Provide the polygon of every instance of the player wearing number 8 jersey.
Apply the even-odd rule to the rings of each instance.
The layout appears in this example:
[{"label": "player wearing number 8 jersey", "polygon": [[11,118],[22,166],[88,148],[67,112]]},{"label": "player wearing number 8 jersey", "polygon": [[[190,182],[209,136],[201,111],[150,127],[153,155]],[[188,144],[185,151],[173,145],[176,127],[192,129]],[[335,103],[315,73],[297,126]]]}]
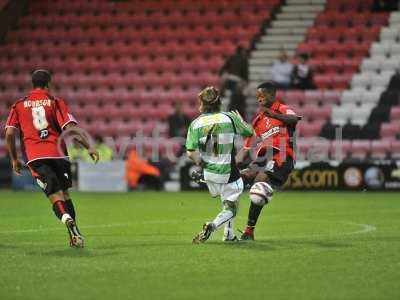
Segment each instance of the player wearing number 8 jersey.
[{"label": "player wearing number 8 jersey", "polygon": [[199,234],[194,237],[193,242],[204,242],[210,237],[211,233],[225,225],[224,236],[224,241],[230,241],[237,240],[233,232],[233,220],[236,214],[239,198],[243,190],[243,182],[235,162],[235,154],[234,139],[236,134],[246,137],[250,137],[254,134],[251,126],[245,122],[237,112],[220,112],[221,101],[218,90],[213,87],[207,87],[199,93],[198,97],[201,115],[190,124],[187,136],[186,144],[187,154],[195,163],[203,168],[202,174],[198,174],[197,178],[204,177],[204,182],[206,183],[210,193],[213,197],[220,196],[223,204],[223,210],[218,214],[214,220],[203,225],[203,229]]},{"label": "player wearing number 8 jersey", "polygon": [[32,75],[33,90],[25,97],[16,101],[9,114],[6,125],[6,141],[14,172],[20,175],[21,164],[18,158],[15,141],[17,132],[20,131],[21,145],[27,160],[27,165],[38,184],[43,190],[52,203],[55,214],[67,227],[70,238],[70,245],[76,247],[83,247],[83,239],[75,223],[75,210],[68,191],[71,186],[71,172],[65,145],[59,138],[63,130],[69,129],[77,134],[77,140],[88,149],[91,156],[97,163],[98,157],[97,151],[91,148],[87,139],[78,129],[77,122],[69,112],[66,104],[62,99],[52,96],[49,91],[51,76],[47,70],[37,70]]}]

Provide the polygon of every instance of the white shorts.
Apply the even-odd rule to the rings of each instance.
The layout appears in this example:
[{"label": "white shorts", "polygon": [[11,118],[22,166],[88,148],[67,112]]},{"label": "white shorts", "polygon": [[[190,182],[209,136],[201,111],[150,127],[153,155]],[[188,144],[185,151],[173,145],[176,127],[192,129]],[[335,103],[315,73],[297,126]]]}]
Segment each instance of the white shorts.
[{"label": "white shorts", "polygon": [[221,201],[225,201],[225,200],[234,202],[238,200],[242,192],[243,192],[244,186],[242,178],[239,178],[237,181],[230,183],[225,184],[209,182],[206,182],[210,193],[213,197],[221,196]]}]

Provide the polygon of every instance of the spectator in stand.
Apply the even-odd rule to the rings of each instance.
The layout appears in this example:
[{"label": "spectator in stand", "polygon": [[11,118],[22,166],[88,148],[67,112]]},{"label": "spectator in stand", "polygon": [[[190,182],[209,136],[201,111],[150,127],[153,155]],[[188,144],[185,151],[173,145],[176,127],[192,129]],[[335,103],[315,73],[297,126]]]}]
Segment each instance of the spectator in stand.
[{"label": "spectator in stand", "polygon": [[231,97],[230,102],[228,106],[228,111],[238,111],[242,117],[246,115],[246,98],[244,94],[243,93],[243,88],[242,84],[237,84],[234,92]]},{"label": "spectator in stand", "polygon": [[73,139],[72,144],[73,145],[68,146],[67,151],[69,155],[70,160],[75,161],[81,161],[90,162],[91,158],[87,153],[80,143],[75,139]]},{"label": "spectator in stand", "polygon": [[169,116],[167,121],[168,123],[169,133],[169,137],[185,137],[186,135],[187,129],[189,125],[191,120],[190,119],[187,115],[185,115],[182,109],[182,106],[180,102],[176,102],[175,106],[175,110],[173,114]]},{"label": "spectator in stand", "polygon": [[301,54],[299,57],[299,63],[294,66],[291,77],[292,77],[292,85],[291,83],[292,88],[305,90],[308,89],[313,89],[315,88],[313,82],[313,73],[311,67],[307,64],[308,58],[309,57],[305,54]]},{"label": "spectator in stand", "polygon": [[396,71],[396,73],[391,77],[387,90],[392,91],[400,91],[400,68],[397,68]]},{"label": "spectator in stand", "polygon": [[104,142],[102,137],[100,136],[95,136],[94,140],[95,142],[95,148],[99,153],[101,162],[107,161],[111,161],[113,158],[113,151],[111,147],[105,143]]},{"label": "spectator in stand", "polygon": [[293,65],[289,62],[288,57],[285,51],[282,51],[279,60],[275,61],[272,66],[271,71],[272,80],[276,83],[278,89],[290,89],[292,70],[293,72]]},{"label": "spectator in stand", "polygon": [[237,84],[242,86],[246,84],[248,80],[248,57],[246,49],[240,46],[239,46],[235,54],[227,60],[225,64],[221,70],[222,77],[224,84],[223,90],[229,90],[232,94],[236,89]]},{"label": "spectator in stand", "polygon": [[133,148],[129,153],[128,158],[126,162],[126,175],[129,188],[136,189],[140,183],[148,187],[153,188],[158,190],[162,189],[162,182],[160,176],[160,170],[140,157]]},{"label": "spectator in stand", "polygon": [[[104,143],[102,137],[100,136],[95,136],[94,141],[94,149],[98,150],[99,156],[99,161],[102,162],[109,161],[113,159],[113,151],[111,147]],[[70,159],[73,160],[78,160],[88,162],[92,161],[91,160],[91,158],[85,150],[78,142],[77,140],[74,140],[71,146],[68,147],[68,151]]]},{"label": "spectator in stand", "polygon": [[374,0],[373,3],[372,7],[372,11],[377,12],[389,12],[395,10],[397,10],[399,6],[398,0]]}]

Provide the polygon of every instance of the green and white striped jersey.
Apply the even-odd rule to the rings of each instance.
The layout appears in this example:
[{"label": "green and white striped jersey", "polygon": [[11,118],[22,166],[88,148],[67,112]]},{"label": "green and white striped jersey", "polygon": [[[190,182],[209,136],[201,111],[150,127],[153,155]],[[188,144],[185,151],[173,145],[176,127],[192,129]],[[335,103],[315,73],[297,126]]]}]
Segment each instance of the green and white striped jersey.
[{"label": "green and white striped jersey", "polygon": [[199,150],[204,166],[204,180],[216,183],[229,183],[234,173],[239,174],[235,162],[235,156],[234,139],[236,134],[246,137],[251,137],[253,134],[253,128],[247,123],[237,114],[233,112],[217,112],[215,113],[206,113],[201,115],[192,122],[189,127],[186,142],[186,149],[189,151]]}]

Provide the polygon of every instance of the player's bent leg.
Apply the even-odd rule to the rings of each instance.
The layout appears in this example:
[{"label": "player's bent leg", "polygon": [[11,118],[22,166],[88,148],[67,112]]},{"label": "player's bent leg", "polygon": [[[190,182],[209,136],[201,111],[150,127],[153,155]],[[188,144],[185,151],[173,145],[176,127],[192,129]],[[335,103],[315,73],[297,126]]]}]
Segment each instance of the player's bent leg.
[{"label": "player's bent leg", "polygon": [[222,211],[218,214],[212,222],[213,223],[216,230],[220,228],[236,216],[237,212],[237,203],[238,202],[234,201],[225,200],[224,202],[223,200],[223,207]]},{"label": "player's bent leg", "polygon": [[[192,243],[200,243],[204,242],[210,237],[212,232],[215,230],[214,225],[210,222],[206,222],[203,226],[201,231],[197,234],[196,234],[192,240]],[[221,189],[222,185],[220,184],[210,182],[206,182],[210,195],[214,198],[221,194]]]},{"label": "player's bent leg", "polygon": [[225,225],[224,229],[223,240],[225,242],[229,242],[238,241],[238,239],[234,233],[234,218],[230,219]]},{"label": "player's bent leg", "polygon": [[66,225],[67,230],[69,237],[69,242],[71,247],[83,248],[84,244],[84,238],[80,233],[78,228],[74,220],[68,211],[66,204],[64,200],[64,194],[62,190],[57,192],[49,195],[48,197],[53,204],[53,210],[56,216],[60,219],[62,223]]},{"label": "player's bent leg", "polygon": [[[216,217],[212,222],[208,222],[203,225],[203,230],[193,238],[193,243],[201,242],[205,242],[210,237],[213,232],[229,222],[236,216],[238,205],[238,199],[243,190],[243,181],[240,179],[232,183],[226,184],[218,184],[218,192],[221,196],[223,203],[223,209]],[[210,192],[210,194],[212,190],[216,190],[213,184],[208,184]]]},{"label": "player's bent leg", "polygon": [[212,222],[207,222],[207,223],[203,225],[203,229],[198,235],[197,234],[193,240],[194,243],[200,242],[204,242],[209,239],[212,233],[223,226],[225,224],[231,220],[236,214],[236,203],[231,201],[227,200],[223,202],[223,209],[216,217]]},{"label": "player's bent leg", "polygon": [[241,236],[241,240],[254,240],[254,230],[263,207],[267,204],[272,200],[273,190],[271,186],[268,182],[269,179],[267,174],[263,173],[259,173],[256,178],[254,183],[250,190],[249,196],[251,201],[250,202],[247,225]]},{"label": "player's bent leg", "polygon": [[61,188],[57,177],[55,173],[50,171],[46,171],[41,177],[36,179],[39,185],[43,190],[46,195],[52,204],[53,210],[57,218],[61,220],[65,225],[66,219],[71,218],[71,216],[68,212],[65,202],[64,194]]},{"label": "player's bent leg", "polygon": [[240,196],[243,192],[244,184],[242,179],[238,179],[238,180],[232,183],[228,184],[224,190],[222,198],[225,199],[223,203],[225,207],[231,204],[233,211],[233,216],[230,220],[225,223],[224,230],[223,241],[228,242],[234,241],[238,241],[238,240],[234,232],[234,219],[238,211],[239,207],[239,200]]},{"label": "player's bent leg", "polygon": [[224,210],[227,210],[232,212],[232,216],[225,224],[223,237],[222,241],[227,242],[238,241],[238,239],[235,234],[234,231],[234,220],[237,214],[239,202],[237,201],[239,200],[233,201],[224,200]]},{"label": "player's bent leg", "polygon": [[[80,231],[76,221],[76,215],[74,206],[68,190],[63,190],[65,207],[66,207],[67,211],[70,215],[74,222],[73,230],[72,231],[78,233],[74,235],[71,234],[71,230],[67,230],[70,238],[70,246],[73,247],[77,247],[75,244],[82,240],[82,244],[84,239]],[[74,240],[78,240],[78,242],[74,242]]]},{"label": "player's bent leg", "polygon": [[62,159],[54,161],[53,168],[59,180],[60,184],[60,188],[62,189],[64,196],[65,204],[67,208],[68,212],[74,220],[75,221],[76,220],[75,209],[69,193],[68,189],[72,187],[72,178],[71,165],[69,161]]},{"label": "player's bent leg", "polygon": [[66,204],[64,190],[67,190],[66,186],[67,182],[64,177],[68,173],[68,169],[60,165],[63,161],[51,160],[38,160],[31,163],[30,166],[31,171],[37,182],[52,204],[53,210],[57,218],[61,220],[62,223],[66,225],[70,239],[70,245],[76,247],[83,247],[83,238],[80,234]]},{"label": "player's bent leg", "polygon": [[63,192],[65,204],[66,207],[68,212],[72,218],[72,219],[76,220],[76,215],[75,208],[69,193],[68,190],[63,190]]},{"label": "player's bent leg", "polygon": [[69,161],[62,159],[53,161],[53,169],[59,181],[60,187],[62,189],[64,197],[64,202],[67,212],[71,216],[72,220],[67,220],[66,225],[70,239],[70,246],[79,248],[83,247],[84,239],[80,232],[78,227],[76,223],[76,215],[74,206],[68,191],[68,189],[72,187],[72,180],[71,165]]}]

